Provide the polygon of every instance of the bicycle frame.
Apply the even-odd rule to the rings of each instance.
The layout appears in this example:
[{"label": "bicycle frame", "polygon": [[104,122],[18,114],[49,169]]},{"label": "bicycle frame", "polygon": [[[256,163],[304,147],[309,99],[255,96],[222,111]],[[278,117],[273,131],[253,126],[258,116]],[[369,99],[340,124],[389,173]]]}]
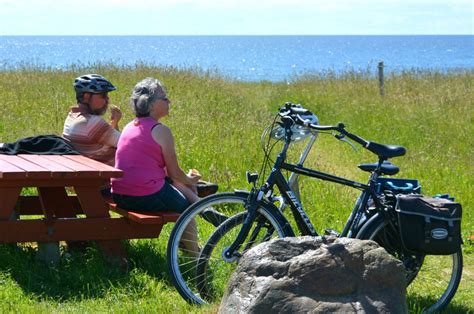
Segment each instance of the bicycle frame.
[{"label": "bicycle frame", "polygon": [[[270,174],[259,190],[253,189],[250,194],[247,207],[248,214],[236,239],[224,252],[225,258],[231,258],[244,240],[248,236],[252,223],[256,216],[256,210],[263,197],[269,193],[272,194],[274,185],[276,185],[282,198],[280,210],[288,204],[294,217],[298,228],[303,235],[319,236],[305,211],[292,186],[294,186],[298,175],[303,175],[318,179],[348,186],[358,189],[362,191],[342,231],[339,236],[344,237],[348,237],[355,236],[352,231],[358,225],[368,201],[371,196],[378,208],[381,205],[376,194],[376,183],[383,160],[379,160],[378,166],[371,174],[368,185],[319,171],[303,167],[303,164],[309,153],[316,138],[314,134],[310,140],[300,158],[298,164],[294,164],[286,163],[286,154],[291,142],[289,137],[286,138],[285,144],[282,150],[278,155]],[[292,174],[287,182],[280,169],[289,170]]]}]

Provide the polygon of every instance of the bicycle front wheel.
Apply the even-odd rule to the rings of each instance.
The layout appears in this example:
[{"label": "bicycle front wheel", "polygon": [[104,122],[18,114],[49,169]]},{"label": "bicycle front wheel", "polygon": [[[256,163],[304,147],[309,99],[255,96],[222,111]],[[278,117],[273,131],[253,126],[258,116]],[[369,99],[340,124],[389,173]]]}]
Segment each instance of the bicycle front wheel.
[{"label": "bicycle front wheel", "polygon": [[407,299],[409,310],[428,312],[432,312],[441,310],[447,306],[456,293],[462,274],[462,253],[460,248],[455,254],[449,255],[430,255],[416,254],[406,251],[400,242],[400,237],[396,228],[380,218],[374,221],[357,235],[357,238],[374,240],[391,254],[403,262],[406,270],[407,282]]},{"label": "bicycle front wheel", "polygon": [[[221,300],[228,282],[237,264],[237,259],[230,260],[223,257],[223,252],[235,239],[247,214],[244,206],[249,193],[221,193],[209,196],[192,205],[184,212],[176,223],[171,233],[167,250],[167,261],[173,283],[182,297],[190,303],[201,304],[216,302]],[[278,210],[268,204],[264,204],[257,209],[258,214],[247,239],[242,245],[239,254],[243,254],[247,250],[258,244],[276,237],[282,237],[294,235],[289,225]],[[190,240],[194,242],[191,246]]]}]

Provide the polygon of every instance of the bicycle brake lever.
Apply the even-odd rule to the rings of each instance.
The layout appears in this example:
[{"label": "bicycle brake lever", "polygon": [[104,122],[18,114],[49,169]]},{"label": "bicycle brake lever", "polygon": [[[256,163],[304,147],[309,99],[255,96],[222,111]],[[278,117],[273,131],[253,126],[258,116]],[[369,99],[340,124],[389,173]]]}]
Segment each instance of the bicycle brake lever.
[{"label": "bicycle brake lever", "polygon": [[346,138],[342,138],[341,141],[347,142],[354,150],[355,151],[357,152],[358,150],[357,146],[353,145],[355,144],[353,143],[347,139]]},{"label": "bicycle brake lever", "polygon": [[354,144],[355,143],[353,143],[346,138],[345,137],[343,134],[333,134],[338,140],[348,143],[357,153],[358,149]]}]

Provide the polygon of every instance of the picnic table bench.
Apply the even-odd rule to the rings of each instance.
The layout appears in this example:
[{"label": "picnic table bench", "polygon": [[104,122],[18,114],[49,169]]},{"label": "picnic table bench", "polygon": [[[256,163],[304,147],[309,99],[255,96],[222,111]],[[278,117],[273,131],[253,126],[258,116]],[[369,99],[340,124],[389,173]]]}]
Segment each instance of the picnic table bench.
[{"label": "picnic table bench", "polygon": [[[177,221],[178,213],[164,212],[157,215],[147,215],[124,210],[102,197],[100,190],[109,183],[110,178],[123,176],[122,171],[80,155],[0,155],[0,243],[31,242],[82,241],[95,240],[107,256],[126,256],[120,241],[123,239],[150,238],[158,237],[165,223]],[[38,195],[24,195],[20,192],[25,188],[36,188]],[[68,194],[66,187],[73,187],[75,195]],[[114,217],[109,214],[111,210],[121,215]]]}]

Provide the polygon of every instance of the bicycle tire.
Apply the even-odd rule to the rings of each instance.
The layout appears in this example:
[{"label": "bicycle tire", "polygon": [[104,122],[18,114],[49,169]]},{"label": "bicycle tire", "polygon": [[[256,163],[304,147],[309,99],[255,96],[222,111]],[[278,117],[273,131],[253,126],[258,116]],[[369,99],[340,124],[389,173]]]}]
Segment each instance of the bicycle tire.
[{"label": "bicycle tire", "polygon": [[[236,192],[232,193],[220,193],[209,196],[190,206],[180,217],[173,228],[168,242],[167,253],[167,261],[172,283],[180,294],[190,304],[204,304],[219,301],[222,297],[230,277],[237,264],[237,260],[227,262],[222,256],[222,248],[233,242],[246,216],[246,211],[244,205],[248,197],[248,193]],[[267,224],[262,233],[273,229],[272,237],[279,237],[294,236],[293,230],[287,221],[274,205],[264,202],[257,210],[259,219],[264,220]],[[196,224],[200,249],[199,256],[189,257],[184,250],[180,248],[183,234],[193,220]],[[212,208],[230,217],[218,226],[211,224],[201,217],[202,213],[208,208]],[[256,240],[253,246],[261,242]],[[244,250],[250,248],[243,245]],[[200,280],[205,277],[206,282]]]},{"label": "bicycle tire", "polygon": [[391,254],[402,261],[407,271],[407,300],[409,308],[413,308],[429,313],[442,310],[448,305],[454,296],[461,280],[463,264],[461,247],[456,253],[450,255],[431,255],[415,254],[405,250],[400,242],[400,237],[397,230],[389,224],[380,216],[375,216],[361,229],[356,238],[374,240]]}]

